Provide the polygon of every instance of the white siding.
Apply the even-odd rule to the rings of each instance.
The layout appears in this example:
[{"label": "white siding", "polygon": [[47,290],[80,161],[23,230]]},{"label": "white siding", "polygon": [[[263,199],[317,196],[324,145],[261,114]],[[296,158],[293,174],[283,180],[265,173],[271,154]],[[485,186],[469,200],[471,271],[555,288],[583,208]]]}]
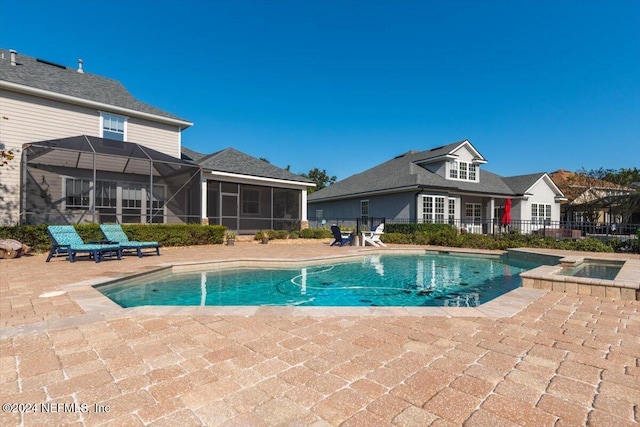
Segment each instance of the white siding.
[{"label": "white siding", "polygon": [[541,179],[530,188],[527,192],[532,194],[527,200],[523,200],[516,204],[512,208],[512,219],[521,219],[527,221],[531,220],[531,204],[551,204],[551,221],[560,221],[560,203],[555,201],[556,194],[545,179]]},{"label": "white siding", "polygon": [[466,145],[464,145],[452,153],[453,154],[457,155],[459,161],[471,163],[474,159],[474,155],[469,149]]},{"label": "white siding", "polygon": [[[4,90],[0,90],[0,148],[13,150],[15,157],[8,165],[0,168],[0,226],[19,222],[20,202],[20,179],[22,144],[52,139],[81,135],[100,136],[100,111],[62,102]],[[154,149],[175,157],[180,157],[180,129],[176,126],[167,125],[130,117],[128,125],[128,140]]]}]

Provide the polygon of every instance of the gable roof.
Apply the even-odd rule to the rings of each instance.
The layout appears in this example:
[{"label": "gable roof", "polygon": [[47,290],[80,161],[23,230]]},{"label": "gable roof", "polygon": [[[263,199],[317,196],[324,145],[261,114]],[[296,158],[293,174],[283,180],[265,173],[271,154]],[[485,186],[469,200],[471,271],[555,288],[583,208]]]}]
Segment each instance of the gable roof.
[{"label": "gable roof", "polygon": [[449,180],[421,166],[431,160],[438,158],[445,160],[445,156],[454,151],[464,144],[474,147],[466,140],[425,151],[411,151],[358,174],[353,175],[309,195],[308,202],[326,201],[331,199],[356,197],[369,194],[405,191],[419,191],[426,188],[434,190],[482,194],[509,197],[522,196],[534,184],[547,174],[539,173],[506,178],[479,168],[479,182]]},{"label": "gable roof", "polygon": [[[424,158],[414,161],[417,163],[427,163],[444,159],[445,158],[454,158],[458,156],[454,153],[464,146],[467,146],[477,159],[478,163],[486,163],[486,159],[478,152],[468,140],[463,140],[435,148],[420,152],[423,153],[424,153]],[[416,151],[411,151],[406,154],[412,154],[421,153]]]},{"label": "gable roof", "polygon": [[545,175],[544,171],[537,173],[508,177],[503,177],[502,180],[517,194],[523,194]]},{"label": "gable roof", "polygon": [[0,86],[17,90],[28,88],[41,91],[40,96],[56,96],[71,97],[67,102],[80,101],[88,101],[157,117],[181,122],[182,126],[191,126],[191,123],[177,116],[138,100],[119,82],[115,80],[86,72],[79,72],[75,69],[21,54],[16,54],[16,65],[11,65],[11,55],[8,50],[0,48]]},{"label": "gable roof", "polygon": [[262,160],[241,152],[232,148],[227,148],[209,155],[207,155],[182,147],[183,159],[191,160],[205,169],[210,171],[223,172],[241,175],[290,181],[315,185],[313,181],[284,169],[271,164],[266,161]]},{"label": "gable roof", "polygon": [[613,195],[619,193],[627,193],[633,191],[632,189],[610,182],[588,176],[582,173],[577,173],[561,169],[548,174],[558,188],[566,195],[569,203],[574,204],[589,203],[600,198]]}]

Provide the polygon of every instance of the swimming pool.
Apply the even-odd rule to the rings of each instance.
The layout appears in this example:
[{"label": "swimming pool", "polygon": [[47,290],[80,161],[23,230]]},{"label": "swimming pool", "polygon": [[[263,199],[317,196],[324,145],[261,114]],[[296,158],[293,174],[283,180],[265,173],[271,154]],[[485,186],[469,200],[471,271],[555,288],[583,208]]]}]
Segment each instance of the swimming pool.
[{"label": "swimming pool", "polygon": [[436,254],[421,255],[372,255],[353,260],[320,265],[310,265],[293,268],[262,268],[214,269],[184,273],[157,273],[97,286],[99,291],[122,307],[157,305],[188,306],[288,305],[305,306],[477,306],[509,291],[521,286],[520,272],[536,267],[538,264],[501,258]]}]

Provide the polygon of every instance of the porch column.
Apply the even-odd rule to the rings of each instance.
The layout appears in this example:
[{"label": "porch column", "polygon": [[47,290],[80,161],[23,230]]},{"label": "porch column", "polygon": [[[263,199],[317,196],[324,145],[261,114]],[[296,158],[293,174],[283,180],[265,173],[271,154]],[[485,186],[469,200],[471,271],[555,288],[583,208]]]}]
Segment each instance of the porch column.
[{"label": "porch column", "polygon": [[209,225],[209,220],[207,214],[207,180],[205,176],[201,172],[201,225]]},{"label": "porch column", "polygon": [[307,216],[308,215],[307,210],[307,190],[306,188],[301,191],[301,208],[300,213],[301,211],[300,225],[301,229],[304,229],[309,228],[309,224]]},{"label": "porch column", "polygon": [[494,221],[495,203],[495,199],[492,197],[489,202],[489,213],[488,217],[490,218],[490,224],[487,229],[488,230],[488,234],[494,234]]}]

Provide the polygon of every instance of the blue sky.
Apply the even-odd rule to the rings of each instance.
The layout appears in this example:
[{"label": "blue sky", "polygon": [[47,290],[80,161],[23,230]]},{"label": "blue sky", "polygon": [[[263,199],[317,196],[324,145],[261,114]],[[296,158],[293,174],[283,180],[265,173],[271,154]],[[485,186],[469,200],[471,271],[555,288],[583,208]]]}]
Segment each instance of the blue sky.
[{"label": "blue sky", "polygon": [[58,0],[0,1],[0,43],[3,48],[74,67],[82,57],[85,71],[119,80],[137,98],[195,123],[183,133],[183,145],[206,154],[229,146],[298,173],[317,167],[341,179],[369,168],[409,150],[423,150],[468,138],[489,162],[484,168],[504,176],[544,171],[640,167],[640,38],[637,33],[640,16],[640,1],[352,1]]}]

